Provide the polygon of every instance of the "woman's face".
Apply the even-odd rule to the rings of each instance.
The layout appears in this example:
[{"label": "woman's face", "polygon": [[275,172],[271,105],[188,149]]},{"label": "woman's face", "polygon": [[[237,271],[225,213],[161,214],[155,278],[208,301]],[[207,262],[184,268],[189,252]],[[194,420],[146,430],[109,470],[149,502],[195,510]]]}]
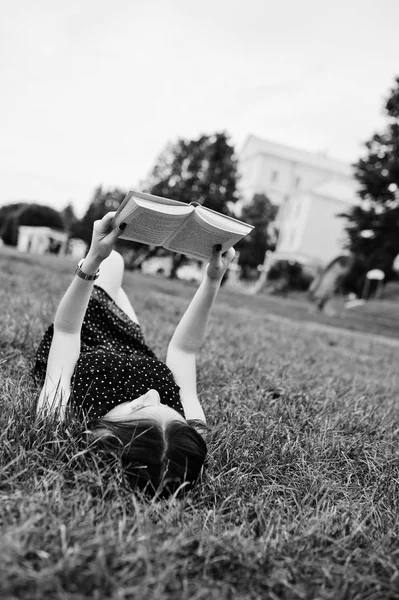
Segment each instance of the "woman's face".
[{"label": "woman's face", "polygon": [[111,409],[103,418],[112,421],[132,421],[140,419],[157,420],[164,426],[173,421],[177,421],[186,422],[184,418],[175,410],[165,405],[161,404],[159,394],[155,389],[151,389],[145,394],[131,401],[124,402]]}]

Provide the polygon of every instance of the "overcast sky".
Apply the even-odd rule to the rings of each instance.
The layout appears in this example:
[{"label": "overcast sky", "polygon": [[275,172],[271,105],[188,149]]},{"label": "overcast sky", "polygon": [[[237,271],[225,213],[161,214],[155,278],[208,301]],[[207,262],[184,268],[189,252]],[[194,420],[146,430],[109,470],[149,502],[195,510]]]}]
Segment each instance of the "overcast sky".
[{"label": "overcast sky", "polygon": [[248,134],[310,150],[326,151],[334,157],[353,162],[361,153],[361,145],[374,131],[384,126],[382,105],[399,72],[399,0],[246,0],[63,0],[2,0],[0,7],[0,204],[21,200],[39,201],[61,209],[71,200],[79,216],[83,213],[96,185],[134,187],[147,175],[155,160],[168,141],[226,129],[238,151]]}]

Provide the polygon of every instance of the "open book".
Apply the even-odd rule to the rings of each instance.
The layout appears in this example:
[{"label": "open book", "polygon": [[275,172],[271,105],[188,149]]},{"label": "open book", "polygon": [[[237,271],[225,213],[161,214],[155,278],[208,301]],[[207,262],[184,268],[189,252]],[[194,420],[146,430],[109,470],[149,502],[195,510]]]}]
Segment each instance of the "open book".
[{"label": "open book", "polygon": [[121,222],[128,223],[120,238],[155,246],[161,246],[169,250],[180,253],[199,260],[206,260],[210,258],[214,244],[221,244],[223,253],[245,236],[250,233],[253,227],[234,218],[221,214],[197,204],[186,204],[182,202],[135,191],[129,191],[119,207],[113,220],[113,227],[117,227]]}]

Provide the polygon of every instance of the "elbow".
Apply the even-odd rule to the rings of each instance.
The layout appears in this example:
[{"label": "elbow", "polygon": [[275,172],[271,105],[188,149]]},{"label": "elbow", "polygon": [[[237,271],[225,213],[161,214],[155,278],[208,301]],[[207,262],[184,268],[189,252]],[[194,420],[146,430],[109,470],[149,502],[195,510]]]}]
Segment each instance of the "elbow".
[{"label": "elbow", "polygon": [[177,342],[172,340],[168,347],[168,353],[178,353],[176,354],[182,353],[186,355],[196,355],[199,350],[199,345],[193,341],[183,341]]},{"label": "elbow", "polygon": [[64,319],[60,319],[56,317],[54,321],[54,331],[67,334],[79,334],[80,332],[80,328],[77,328],[75,324],[74,324],[70,321]]},{"label": "elbow", "polygon": [[168,357],[174,357],[178,358],[183,356],[187,357],[189,356],[195,358],[198,351],[198,347],[196,345],[187,343],[177,343],[173,341],[169,344],[167,353]]}]

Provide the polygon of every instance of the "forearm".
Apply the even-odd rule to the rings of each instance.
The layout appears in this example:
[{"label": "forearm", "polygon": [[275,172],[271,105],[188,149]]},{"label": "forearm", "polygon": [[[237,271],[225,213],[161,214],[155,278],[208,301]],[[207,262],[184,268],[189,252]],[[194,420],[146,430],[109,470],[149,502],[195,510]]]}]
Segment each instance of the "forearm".
[{"label": "forearm", "polygon": [[177,327],[171,340],[170,345],[186,352],[196,353],[201,346],[205,336],[209,315],[220,287],[221,279],[213,280],[206,276],[198,289],[195,295]]},{"label": "forearm", "polygon": [[[57,310],[54,322],[54,326],[56,330],[71,334],[80,332],[84,317],[90,298],[94,283],[93,281],[86,281],[75,275],[75,276],[68,289],[62,299]],[[101,264],[102,260],[89,252],[82,266],[82,270],[88,275],[92,275],[96,273]]]}]

